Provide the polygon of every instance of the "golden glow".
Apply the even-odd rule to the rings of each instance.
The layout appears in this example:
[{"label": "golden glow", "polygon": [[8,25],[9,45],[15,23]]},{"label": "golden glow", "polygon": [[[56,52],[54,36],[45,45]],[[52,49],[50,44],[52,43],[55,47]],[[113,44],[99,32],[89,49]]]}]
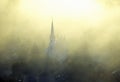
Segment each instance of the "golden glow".
[{"label": "golden glow", "polygon": [[[25,50],[29,49],[30,47],[28,46],[33,46],[33,43],[40,45],[40,52],[44,52],[49,42],[50,29],[51,21],[51,17],[52,15],[54,19],[55,33],[56,38],[57,38],[62,35],[64,38],[65,36],[66,45],[70,53],[73,53],[73,55],[78,55],[77,53],[82,51],[86,53],[86,52],[88,52],[83,50],[88,50],[89,55],[91,55],[95,57],[96,58],[91,58],[99,62],[99,58],[101,58],[101,63],[105,64],[107,61],[106,66],[110,66],[108,68],[112,67],[118,64],[117,68],[119,65],[120,59],[119,55],[120,51],[119,43],[120,45],[120,22],[119,24],[120,18],[120,8],[119,4],[120,0],[115,0],[115,4],[116,2],[118,4],[113,6],[114,0],[1,0],[0,3],[0,13],[1,11],[0,18],[0,52],[4,54],[5,58],[7,57],[9,59],[10,54],[8,54],[9,52],[10,46],[11,48],[14,43],[14,39],[18,41],[17,42],[15,46],[18,46],[18,49],[20,49],[19,47],[18,40],[20,40],[20,45],[27,46]],[[4,61],[6,59],[2,58],[3,55],[0,56]],[[30,56],[29,53],[28,51],[28,56]],[[34,58],[34,56],[36,55],[32,54]],[[21,53],[21,50],[16,50],[20,51]],[[12,42],[13,44],[10,43]],[[31,48],[30,51],[31,53]],[[26,50],[25,52],[26,55]]]},{"label": "golden glow", "polygon": [[86,16],[89,16],[97,14],[101,12],[102,8],[95,0],[22,0],[21,3],[21,9],[28,12],[38,12],[36,13],[52,16],[84,16],[82,15]]}]

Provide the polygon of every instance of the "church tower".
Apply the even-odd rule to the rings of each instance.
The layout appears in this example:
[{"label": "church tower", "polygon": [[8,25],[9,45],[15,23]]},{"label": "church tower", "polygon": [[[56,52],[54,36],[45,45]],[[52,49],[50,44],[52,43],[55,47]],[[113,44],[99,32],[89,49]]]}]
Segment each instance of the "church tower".
[{"label": "church tower", "polygon": [[52,19],[51,28],[50,40],[47,52],[47,55],[50,57],[52,57],[54,53],[55,45],[55,39],[54,28],[53,21]]},{"label": "church tower", "polygon": [[45,71],[48,75],[47,77],[48,81],[49,82],[55,82],[54,73],[51,73],[51,72],[53,69],[53,64],[55,53],[55,39],[54,28],[53,21],[52,19],[51,28],[50,39],[49,44],[47,49],[46,58]]},{"label": "church tower", "polygon": [[51,32],[50,39],[50,43],[55,42],[55,41],[54,28],[53,21],[52,19],[51,28]]},{"label": "church tower", "polygon": [[54,26],[53,21],[52,19],[51,25],[51,29],[50,38],[47,50],[46,57],[45,65],[45,69],[44,69],[47,75],[48,82],[55,82],[55,76],[60,74],[60,72],[62,72],[64,70],[65,66],[66,56],[67,58],[66,53],[66,49],[64,45],[63,46],[64,43],[65,42],[60,39],[58,41],[58,37],[56,41],[56,39],[54,31]]}]

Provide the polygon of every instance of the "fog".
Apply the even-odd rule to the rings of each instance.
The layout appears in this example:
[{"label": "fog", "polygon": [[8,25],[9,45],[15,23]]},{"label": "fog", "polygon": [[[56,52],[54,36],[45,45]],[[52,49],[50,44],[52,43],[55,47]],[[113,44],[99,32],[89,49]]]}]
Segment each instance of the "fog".
[{"label": "fog", "polygon": [[[97,14],[95,18],[88,17],[84,17],[80,18],[81,16],[75,17],[77,16],[64,16],[56,15],[53,20],[54,20],[55,36],[59,44],[57,45],[64,45],[64,46],[67,50],[67,57],[62,55],[64,52],[60,51],[56,53],[61,53],[61,58],[62,58],[66,57],[66,61],[63,65],[62,67],[57,66],[60,68],[65,67],[67,72],[70,72],[73,76],[73,82],[79,80],[79,76],[83,78],[81,82],[93,82],[93,80],[89,81],[87,81],[86,78],[90,80],[90,78],[95,78],[94,81],[97,82],[95,79],[101,79],[105,82],[114,82],[111,80],[112,74],[113,71],[119,70],[120,54],[119,56],[120,50],[120,46],[119,48],[120,40],[120,22],[119,24],[120,18],[120,1],[118,0],[97,0],[102,6],[104,10],[101,14]],[[14,63],[22,62],[27,66],[24,68],[27,68],[33,72],[38,74],[38,71],[43,71],[44,69],[46,58],[46,51],[49,45],[51,22],[52,21],[51,16],[49,16],[45,14],[40,11],[42,13],[37,13],[37,11],[29,11],[29,12],[26,10],[22,11],[20,7],[21,5],[21,1],[23,0],[4,0],[0,1],[0,68],[0,72],[4,74],[3,70],[8,73],[9,74],[8,70],[11,70]],[[63,47],[60,47],[62,51]],[[53,67],[55,67],[54,64]],[[99,16],[98,18],[96,17]]]}]

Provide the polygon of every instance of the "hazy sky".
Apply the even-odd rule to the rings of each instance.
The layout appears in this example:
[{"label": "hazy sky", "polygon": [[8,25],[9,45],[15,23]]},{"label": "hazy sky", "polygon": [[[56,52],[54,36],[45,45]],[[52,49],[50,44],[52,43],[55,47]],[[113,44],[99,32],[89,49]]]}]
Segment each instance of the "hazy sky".
[{"label": "hazy sky", "polygon": [[11,33],[16,32],[15,34],[19,34],[25,37],[38,37],[45,40],[50,38],[49,37],[50,31],[50,26],[52,18],[53,17],[55,29],[56,36],[64,36],[68,42],[72,42],[76,41],[75,44],[78,45],[78,43],[82,42],[83,40],[84,39],[88,41],[94,40],[95,43],[100,46],[107,43],[112,37],[110,37],[114,35],[114,36],[119,34],[119,30],[120,23],[119,25],[120,13],[120,7],[119,5],[120,1],[118,0],[4,0],[0,1],[0,37],[1,43],[4,39],[8,39]]}]

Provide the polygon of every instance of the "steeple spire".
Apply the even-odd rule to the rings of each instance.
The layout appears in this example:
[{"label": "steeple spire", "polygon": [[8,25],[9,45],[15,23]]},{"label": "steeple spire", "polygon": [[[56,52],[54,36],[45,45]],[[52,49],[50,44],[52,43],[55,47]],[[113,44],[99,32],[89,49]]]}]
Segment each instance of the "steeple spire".
[{"label": "steeple spire", "polygon": [[51,23],[51,28],[50,39],[48,48],[47,53],[47,55],[52,55],[55,44],[55,39],[54,30],[53,19]]},{"label": "steeple spire", "polygon": [[50,41],[54,41],[55,40],[54,29],[53,19],[52,18],[51,29]]}]

